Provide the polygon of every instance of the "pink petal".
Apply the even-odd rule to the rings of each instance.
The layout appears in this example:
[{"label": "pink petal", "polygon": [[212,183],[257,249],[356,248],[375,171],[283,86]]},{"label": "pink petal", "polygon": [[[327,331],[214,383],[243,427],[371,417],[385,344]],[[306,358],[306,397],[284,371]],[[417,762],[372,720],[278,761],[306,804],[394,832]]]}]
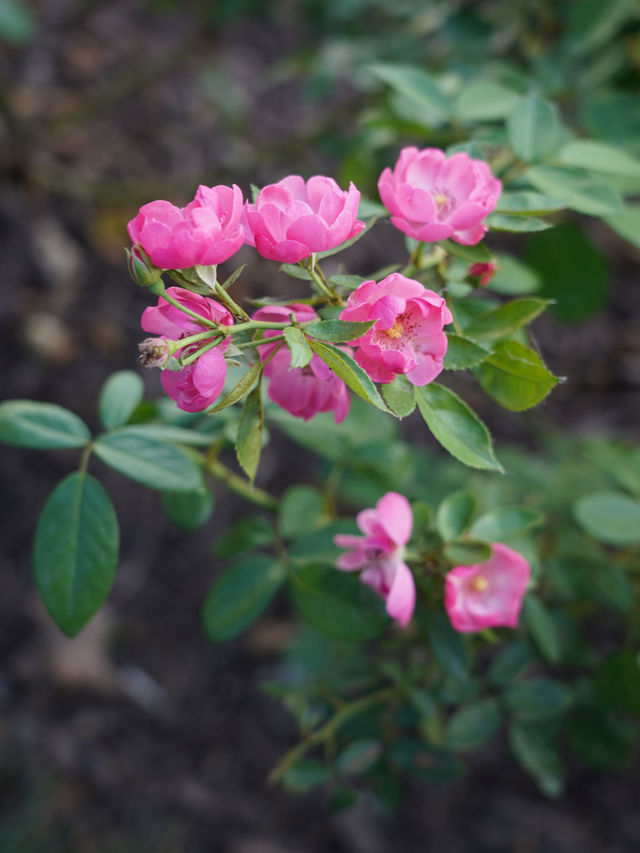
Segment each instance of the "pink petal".
[{"label": "pink petal", "polygon": [[416,595],[415,583],[410,568],[403,562],[399,562],[396,567],[395,576],[386,600],[386,612],[403,627],[407,625],[411,618],[415,607]]},{"label": "pink petal", "polygon": [[410,538],[413,525],[413,518],[411,509],[407,498],[401,494],[394,492],[388,492],[377,502],[376,507],[379,523],[394,543],[400,546],[406,545]]}]

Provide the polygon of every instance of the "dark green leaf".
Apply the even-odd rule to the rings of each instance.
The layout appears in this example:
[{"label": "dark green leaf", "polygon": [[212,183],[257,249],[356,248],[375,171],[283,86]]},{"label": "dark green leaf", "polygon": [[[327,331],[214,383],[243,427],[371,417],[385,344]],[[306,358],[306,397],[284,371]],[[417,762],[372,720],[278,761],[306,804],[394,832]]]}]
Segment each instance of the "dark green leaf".
[{"label": "dark green leaf", "polygon": [[525,507],[506,506],[495,508],[479,517],[473,524],[471,528],[471,535],[489,542],[503,542],[511,538],[517,537],[532,527],[542,523],[543,517],[538,511]]},{"label": "dark green leaf", "polygon": [[542,600],[531,592],[524,598],[523,609],[523,616],[532,637],[542,656],[551,664],[557,664],[560,660],[562,653],[561,640],[553,617]]},{"label": "dark green leaf", "polygon": [[193,491],[200,489],[202,481],[200,469],[189,454],[181,448],[163,442],[145,435],[140,431],[128,427],[116,432],[104,434],[97,439],[94,445],[94,452],[103,462],[127,476],[151,488],[166,491]]},{"label": "dark green leaf", "polygon": [[225,641],[237,635],[250,625],[262,612],[270,602],[285,579],[286,573],[283,565],[272,557],[257,554],[243,558],[226,568],[213,584],[207,596],[203,611],[203,621],[205,630],[210,639],[215,642]]},{"label": "dark green leaf", "polygon": [[382,754],[384,748],[382,742],[376,739],[371,738],[363,739],[354,740],[345,748],[336,759],[336,769],[339,774],[354,776],[363,774],[375,764]]},{"label": "dark green leaf", "polygon": [[214,501],[211,491],[203,484],[200,490],[188,492],[164,492],[163,497],[163,507],[169,519],[179,526],[188,531],[194,531],[207,522],[213,513]]},{"label": "dark green leaf", "polygon": [[464,765],[450,751],[433,747],[428,747],[419,741],[403,738],[394,742],[390,750],[392,761],[410,775],[429,781],[436,781],[440,782],[454,780],[463,776],[465,771]]},{"label": "dark green leaf", "polygon": [[127,422],[142,399],[144,392],[144,383],[139,375],[129,370],[122,370],[111,375],[102,387],[99,400],[99,411],[102,424],[107,429],[123,426]]},{"label": "dark green leaf", "polygon": [[476,504],[474,497],[469,492],[459,491],[448,496],[439,507],[436,518],[436,523],[438,531],[445,542],[456,539],[462,535],[468,528],[475,510]]},{"label": "dark green leaf", "polygon": [[620,492],[602,492],[581,497],[574,505],[574,515],[586,532],[603,542],[615,545],[634,545],[640,542],[640,502]]},{"label": "dark green leaf", "polygon": [[445,730],[445,745],[453,749],[472,749],[482,744],[494,735],[500,724],[500,711],[497,701],[492,698],[483,698],[462,706],[448,720]]},{"label": "dark green leaf", "polygon": [[336,343],[344,343],[353,341],[365,334],[372,326],[377,321],[356,322],[352,322],[337,320],[326,320],[324,321],[316,321],[305,325],[304,330],[306,334],[315,339]]},{"label": "dark green leaf", "polygon": [[215,555],[221,558],[228,558],[247,551],[267,546],[272,547],[275,537],[275,532],[265,517],[260,515],[252,515],[243,517],[227,528],[216,541],[213,550]]},{"label": "dark green leaf", "polygon": [[535,95],[529,95],[521,98],[516,106],[508,115],[506,124],[509,141],[514,151],[518,157],[526,162],[539,160],[556,148],[559,141],[559,124],[555,106]]},{"label": "dark green leaf", "polygon": [[636,726],[625,721],[610,718],[592,709],[582,709],[572,717],[569,733],[569,744],[573,752],[585,763],[600,770],[618,770],[631,764],[635,759],[637,735]]},{"label": "dark green leaf", "polygon": [[306,532],[313,528],[322,513],[323,504],[322,497],[318,491],[310,486],[297,485],[289,488],[284,495],[280,505],[279,525],[282,536],[289,538]]},{"label": "dark green leaf", "polygon": [[349,356],[337,347],[317,341],[311,339],[310,344],[312,349],[339,378],[343,380],[348,387],[365,400],[385,412],[389,411],[374,384],[364,370]]},{"label": "dark green leaf", "polygon": [[329,769],[322,763],[313,759],[303,758],[298,761],[287,770],[282,779],[283,784],[287,790],[297,793],[306,792],[324,783],[329,780],[331,775]]},{"label": "dark green leaf", "polygon": [[291,360],[290,365],[291,369],[307,367],[313,357],[313,353],[303,332],[297,327],[292,326],[284,329],[283,334],[290,352]]},{"label": "dark green leaf", "polygon": [[236,452],[238,461],[250,480],[254,479],[258,466],[262,445],[262,436],[264,424],[264,417],[262,404],[261,387],[259,383],[255,389],[247,396],[242,411],[236,439]]},{"label": "dark green leaf", "polygon": [[564,773],[558,752],[553,739],[553,734],[546,727],[526,725],[519,723],[512,723],[509,729],[509,741],[512,752],[524,770],[533,776],[543,793],[551,797],[558,796],[564,791]]},{"label": "dark green leaf", "polygon": [[366,640],[378,635],[388,627],[389,620],[384,611],[380,600],[373,591],[360,582],[357,578],[332,567],[321,565],[307,564],[294,573],[291,578],[293,600],[304,619],[319,632],[333,638],[351,642]]},{"label": "dark green leaf", "polygon": [[468,336],[484,342],[495,341],[511,336],[517,331],[531,322],[544,311],[551,302],[547,300],[530,297],[512,300],[490,310],[474,318],[464,331]]},{"label": "dark green leaf", "polygon": [[402,375],[397,375],[392,382],[382,386],[383,396],[389,408],[397,417],[401,419],[411,414],[414,410],[416,406],[416,402],[415,387]]},{"label": "dark green leaf", "polygon": [[474,342],[460,335],[453,333],[447,333],[448,342],[447,351],[445,355],[443,364],[445,369],[450,370],[461,370],[476,366],[482,363],[488,354],[488,350]]},{"label": "dark green leaf", "polygon": [[491,262],[492,258],[490,250],[482,243],[469,246],[461,244],[449,239],[438,242],[438,245],[451,255],[462,260],[472,263],[484,263]]},{"label": "dark green leaf", "polygon": [[509,710],[521,721],[530,722],[546,719],[562,714],[570,706],[572,699],[572,695],[568,688],[559,682],[548,678],[537,678],[507,686],[504,695],[504,699]]},{"label": "dark green leaf", "polygon": [[466,679],[468,666],[468,659],[467,650],[462,636],[453,629],[447,616],[441,612],[431,612],[428,617],[426,625],[431,650],[445,673],[449,674],[457,679]]},{"label": "dark green leaf", "polygon": [[260,362],[257,362],[249,367],[249,369],[242,376],[238,382],[220,402],[212,408],[208,410],[208,414],[214,414],[229,406],[234,404],[244,399],[255,387],[261,376],[264,365]]},{"label": "dark green leaf", "polygon": [[477,369],[477,378],[484,391],[499,404],[510,411],[523,411],[536,405],[547,396],[559,380],[546,367],[537,353],[517,341],[509,340],[498,344],[496,348]]},{"label": "dark green leaf", "polygon": [[89,431],[83,421],[70,411],[57,405],[27,400],[8,400],[0,404],[0,441],[13,446],[45,450],[74,448],[84,446],[91,438]]},{"label": "dark green leaf", "polygon": [[457,541],[453,541],[446,544],[443,550],[444,558],[457,565],[474,565],[488,560],[491,556],[491,548],[489,544],[483,541],[462,539]]},{"label": "dark green leaf", "polygon": [[502,471],[501,467],[494,455],[491,437],[485,425],[454,392],[436,383],[432,383],[426,386],[416,389],[418,407],[425,421],[436,439],[457,459],[470,467]]},{"label": "dark green leaf", "polygon": [[70,637],[76,635],[102,604],[111,589],[118,559],[119,535],[117,520],[111,501],[99,482],[83,472],[74,472],[65,478],[50,495],[39,518],[34,545],[34,565],[37,585],[49,613],[61,630]]},{"label": "dark green leaf", "polygon": [[501,647],[492,661],[487,674],[492,682],[502,684],[510,682],[523,673],[529,664],[535,659],[531,647],[526,643],[519,641],[511,641]]},{"label": "dark green leaf", "polygon": [[616,712],[628,713],[636,718],[640,717],[640,668],[635,654],[627,649],[619,648],[607,655],[595,670],[593,681],[597,703],[600,708],[607,713]]}]

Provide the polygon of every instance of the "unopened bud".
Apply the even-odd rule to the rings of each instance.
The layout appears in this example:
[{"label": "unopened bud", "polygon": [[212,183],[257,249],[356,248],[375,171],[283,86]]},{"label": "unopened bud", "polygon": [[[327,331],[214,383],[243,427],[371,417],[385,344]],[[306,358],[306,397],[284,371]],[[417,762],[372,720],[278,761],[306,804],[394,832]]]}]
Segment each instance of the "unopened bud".
[{"label": "unopened bud", "polygon": [[144,366],[149,368],[166,366],[169,360],[175,351],[176,347],[174,341],[163,337],[150,337],[138,344],[139,352],[138,361]]},{"label": "unopened bud", "polygon": [[127,255],[129,270],[134,281],[139,285],[144,287],[148,287],[156,283],[161,277],[161,270],[146,262],[142,257],[138,248],[134,246],[133,250],[125,249]]}]

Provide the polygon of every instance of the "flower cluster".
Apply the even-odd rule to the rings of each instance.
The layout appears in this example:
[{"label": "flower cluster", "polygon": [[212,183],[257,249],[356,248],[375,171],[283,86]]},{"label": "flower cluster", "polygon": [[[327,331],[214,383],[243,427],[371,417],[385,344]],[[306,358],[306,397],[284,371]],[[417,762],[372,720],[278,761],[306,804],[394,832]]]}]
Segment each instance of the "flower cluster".
[{"label": "flower cluster", "polygon": [[[385,600],[387,613],[404,628],[410,620],[415,606],[416,593],[413,575],[404,561],[405,549],[411,536],[413,521],[410,505],[405,497],[395,492],[388,492],[377,503],[375,509],[365,509],[358,514],[356,520],[363,536],[337,534],[333,540],[338,547],[350,549],[339,557],[335,565],[343,571],[361,571],[360,580],[371,587]],[[445,607],[452,625],[459,632],[476,632],[488,627],[516,627],[523,601],[530,579],[530,566],[521,554],[500,543],[493,543],[489,560],[479,564],[457,566],[448,572],[445,579]]]}]

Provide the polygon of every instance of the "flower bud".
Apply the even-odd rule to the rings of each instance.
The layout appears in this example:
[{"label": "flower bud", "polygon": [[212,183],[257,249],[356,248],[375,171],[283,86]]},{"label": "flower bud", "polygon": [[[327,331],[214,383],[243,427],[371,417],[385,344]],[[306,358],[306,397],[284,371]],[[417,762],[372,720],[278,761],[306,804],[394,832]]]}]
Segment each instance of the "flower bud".
[{"label": "flower bud", "polygon": [[176,349],[176,343],[164,337],[150,337],[138,344],[139,352],[138,361],[144,366],[149,368],[156,367],[165,367]]},{"label": "flower bud", "polygon": [[125,249],[127,257],[130,274],[136,284],[144,287],[148,287],[156,283],[161,277],[161,270],[146,262],[142,258],[137,247],[132,250]]}]

